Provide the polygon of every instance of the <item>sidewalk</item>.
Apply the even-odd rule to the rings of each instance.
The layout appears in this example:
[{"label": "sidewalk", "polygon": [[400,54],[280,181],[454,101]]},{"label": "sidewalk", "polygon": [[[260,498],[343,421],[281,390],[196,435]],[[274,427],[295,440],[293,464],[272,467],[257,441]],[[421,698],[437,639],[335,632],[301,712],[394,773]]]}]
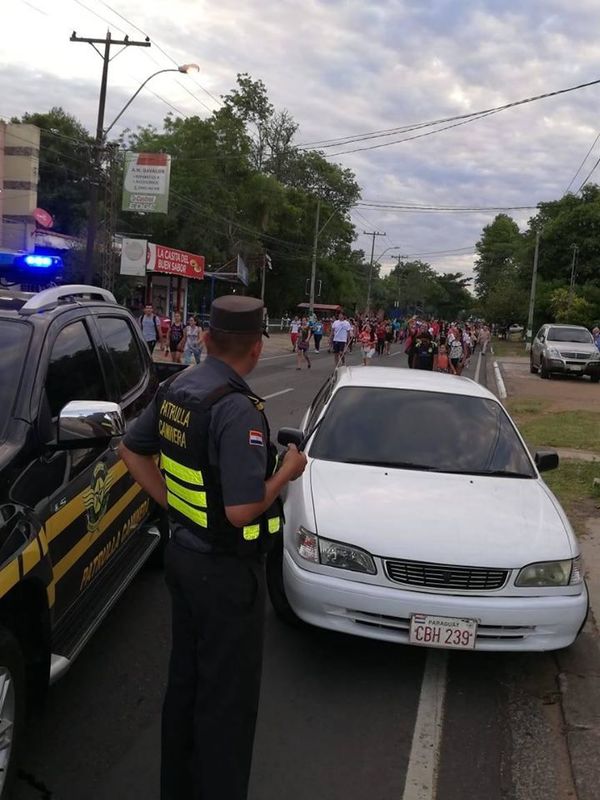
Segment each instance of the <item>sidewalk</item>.
[{"label": "sidewalk", "polygon": [[[558,669],[558,683],[565,726],[564,730],[578,800],[598,800],[600,789],[600,681],[600,638],[598,626],[600,622],[600,519],[591,516],[586,523],[586,533],[580,540],[590,601],[590,614],[582,632],[573,646],[565,650],[558,651],[555,656]],[[555,381],[550,384],[529,373],[529,359],[516,357],[494,358],[488,360],[489,386],[500,395],[492,364],[497,361],[509,397],[547,397],[553,389],[563,410],[576,410],[584,408],[596,408],[599,397],[598,386],[578,381]],[[600,453],[568,448],[556,448],[560,458],[593,462],[600,461]]]}]

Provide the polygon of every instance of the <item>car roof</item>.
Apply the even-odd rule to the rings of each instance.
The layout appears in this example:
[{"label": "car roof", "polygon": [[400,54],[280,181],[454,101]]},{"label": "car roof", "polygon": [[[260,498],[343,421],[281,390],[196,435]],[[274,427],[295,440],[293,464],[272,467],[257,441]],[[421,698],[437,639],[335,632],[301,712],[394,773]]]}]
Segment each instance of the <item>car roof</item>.
[{"label": "car roof", "polygon": [[497,397],[480,384],[469,378],[422,370],[414,370],[391,367],[341,367],[338,371],[338,378],[335,390],[348,386],[401,389],[420,391],[426,391],[491,399],[497,401]]}]

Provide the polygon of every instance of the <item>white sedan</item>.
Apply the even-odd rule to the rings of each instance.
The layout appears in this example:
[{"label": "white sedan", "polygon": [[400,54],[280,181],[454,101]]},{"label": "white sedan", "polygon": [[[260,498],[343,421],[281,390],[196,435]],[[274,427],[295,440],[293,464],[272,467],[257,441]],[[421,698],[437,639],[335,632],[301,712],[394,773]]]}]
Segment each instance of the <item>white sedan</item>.
[{"label": "white sedan", "polygon": [[268,557],[268,580],[271,599],[278,614],[288,621],[301,620],[328,629],[407,644],[481,650],[548,650],[566,647],[574,641],[586,620],[588,601],[578,543],[562,507],[538,473],[558,466],[558,455],[548,450],[531,456],[512,420],[492,393],[469,379],[422,371],[391,368],[357,367],[338,370],[319,391],[299,430],[281,429],[279,443],[304,443],[309,464],[303,476],[288,487],[283,545]]}]

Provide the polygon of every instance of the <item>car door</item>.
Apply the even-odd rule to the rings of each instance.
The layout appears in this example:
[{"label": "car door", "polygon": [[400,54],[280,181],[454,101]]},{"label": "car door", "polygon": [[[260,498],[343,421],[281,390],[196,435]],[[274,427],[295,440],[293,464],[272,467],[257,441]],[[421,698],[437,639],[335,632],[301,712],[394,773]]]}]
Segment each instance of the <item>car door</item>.
[{"label": "car door", "polygon": [[[113,528],[110,510],[114,502],[117,457],[110,447],[100,446],[61,450],[53,448],[60,411],[71,400],[109,400],[106,377],[88,321],[83,314],[78,317],[68,314],[65,320],[50,327],[46,351],[49,357],[39,372],[43,385],[38,420],[39,436],[46,445],[45,450],[30,468],[29,490],[38,514],[44,524],[53,571],[54,616],[56,621],[68,610],[90,584],[88,565],[111,538]],[[46,467],[52,467],[53,485],[48,485],[43,477]]]},{"label": "car door", "polygon": [[[126,313],[115,310],[111,313],[98,313],[94,318],[99,338],[101,359],[108,378],[111,398],[121,406],[127,427],[131,426],[152,399],[158,385],[146,347],[142,345],[132,320]],[[118,533],[118,547],[122,548],[149,514],[152,504],[148,496],[132,478],[122,461],[118,459],[117,474],[115,522]],[[112,447],[114,451],[118,443],[113,442]]]}]

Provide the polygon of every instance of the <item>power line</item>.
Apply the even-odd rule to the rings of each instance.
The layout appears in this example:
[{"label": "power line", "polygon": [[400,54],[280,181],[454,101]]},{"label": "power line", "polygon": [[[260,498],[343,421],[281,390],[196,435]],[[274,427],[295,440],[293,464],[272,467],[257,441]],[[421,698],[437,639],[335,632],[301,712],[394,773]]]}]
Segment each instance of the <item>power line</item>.
[{"label": "power line", "polygon": [[[124,21],[140,33],[151,38],[148,33],[140,28],[134,23],[103,0],[99,1],[114,14]],[[177,81],[180,86],[193,97],[206,109],[212,114],[212,111],[202,100],[180,81]],[[179,66],[176,60],[168,53],[164,49],[155,39],[153,43],[156,48],[176,66]],[[196,85],[206,93],[215,102],[220,106],[223,103],[218,99],[208,90],[200,84],[193,80]]]},{"label": "power line", "polygon": [[600,137],[600,131],[596,136],[592,144],[569,184],[565,190],[564,194],[567,194],[572,186],[594,148]]},{"label": "power line", "polygon": [[585,185],[600,163],[600,157],[599,157],[594,164],[594,165],[584,180],[579,187],[577,191],[577,193],[581,192]]},{"label": "power line", "polygon": [[[594,80],[563,89],[548,92],[498,106],[470,113],[393,129],[386,129],[353,136],[341,137],[335,140],[322,140],[319,147],[336,147],[377,138],[392,136],[398,133],[407,132],[425,127],[431,127],[456,120],[473,121],[512,108],[596,85],[600,83],[600,79]],[[334,153],[330,155],[339,155],[384,147],[421,137],[409,137],[403,139],[380,143],[366,147]],[[420,136],[430,135],[457,126],[449,125],[427,133]],[[320,143],[314,142],[298,146],[304,148]]]},{"label": "power line", "polygon": [[498,212],[522,210],[537,210],[538,206],[521,206],[501,207],[455,206],[404,204],[395,204],[391,203],[362,201],[357,204],[364,208],[371,208],[379,210],[405,212],[428,213],[437,213],[441,212],[456,213],[469,213]]}]

